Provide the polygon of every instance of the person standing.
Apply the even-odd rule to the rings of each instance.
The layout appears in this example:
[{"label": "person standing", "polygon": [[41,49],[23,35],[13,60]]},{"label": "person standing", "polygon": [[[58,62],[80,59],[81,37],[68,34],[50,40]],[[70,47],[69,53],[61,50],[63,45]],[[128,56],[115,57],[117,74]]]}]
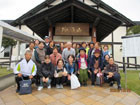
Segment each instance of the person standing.
[{"label": "person standing", "polygon": [[69,55],[73,55],[75,58],[75,49],[72,48],[72,44],[73,43],[69,42],[68,41],[67,46],[63,51],[62,54],[62,58],[66,64],[68,61],[68,59],[67,59]]},{"label": "person standing", "polygon": [[62,57],[60,53],[58,53],[58,51],[57,47],[54,47],[53,50],[53,52],[50,56],[51,61],[54,66],[57,66],[57,61],[60,59],[62,59]]},{"label": "person standing", "polygon": [[38,48],[38,46],[40,42],[37,38],[34,42],[35,44],[35,45],[34,49]]},{"label": "person standing", "polygon": [[49,44],[49,45],[46,50],[46,55],[51,55],[53,53],[53,49],[55,44],[54,45],[54,41],[50,41]]},{"label": "person standing", "polygon": [[[44,43],[42,42],[40,42],[38,48],[36,48],[35,53],[35,61],[37,66],[38,71],[39,69],[40,65],[45,62],[45,54]],[[36,81],[36,82],[37,87],[40,83],[40,78],[38,74],[38,72],[37,70]]]},{"label": "person standing", "polygon": [[34,42],[30,42],[29,45],[29,47],[25,49],[25,53],[28,49],[29,50],[32,52],[32,57],[31,58],[35,63],[34,53],[35,49],[34,48],[35,45]]},{"label": "person standing", "polygon": [[110,57],[110,52],[107,45],[104,45],[102,53],[103,53],[103,62],[105,59],[104,60],[105,56],[105,55],[109,55]]},{"label": "person standing", "polygon": [[89,45],[90,48],[88,52],[88,63],[90,63],[90,59],[92,55],[93,57],[93,53],[92,53],[94,50],[94,43],[92,42],[90,42]]}]

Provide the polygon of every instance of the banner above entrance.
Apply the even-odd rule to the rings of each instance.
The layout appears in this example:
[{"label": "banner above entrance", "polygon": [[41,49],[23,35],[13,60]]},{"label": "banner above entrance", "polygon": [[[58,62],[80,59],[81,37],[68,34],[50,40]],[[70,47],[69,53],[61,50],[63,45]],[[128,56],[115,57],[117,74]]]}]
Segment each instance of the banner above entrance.
[{"label": "banner above entrance", "polygon": [[57,23],[55,27],[55,35],[78,35],[89,36],[89,24],[85,23]]}]

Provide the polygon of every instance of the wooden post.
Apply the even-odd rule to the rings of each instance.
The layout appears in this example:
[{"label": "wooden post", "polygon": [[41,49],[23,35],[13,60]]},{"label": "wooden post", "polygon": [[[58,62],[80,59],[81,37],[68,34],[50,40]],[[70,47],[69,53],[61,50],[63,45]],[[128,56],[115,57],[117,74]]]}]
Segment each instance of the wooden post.
[{"label": "wooden post", "polygon": [[49,28],[49,35],[48,35],[50,38],[50,40],[53,40],[53,33],[52,35],[53,27],[51,25]]},{"label": "wooden post", "polygon": [[125,57],[123,57],[123,71],[125,74],[125,89],[127,89],[127,73],[125,61]]},{"label": "wooden post", "polygon": [[96,40],[96,29],[93,25],[92,30],[92,40],[95,44]]},{"label": "wooden post", "polygon": [[3,33],[3,29],[0,25],[0,50],[1,52],[2,44]]}]

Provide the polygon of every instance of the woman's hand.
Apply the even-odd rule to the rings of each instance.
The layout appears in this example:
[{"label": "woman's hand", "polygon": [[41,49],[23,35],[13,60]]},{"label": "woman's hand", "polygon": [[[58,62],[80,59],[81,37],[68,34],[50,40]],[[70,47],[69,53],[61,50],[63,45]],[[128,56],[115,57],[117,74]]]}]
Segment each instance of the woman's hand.
[{"label": "woman's hand", "polygon": [[71,80],[71,75],[68,75],[68,80]]},{"label": "woman's hand", "polygon": [[89,70],[88,71],[91,75],[91,71]]},{"label": "woman's hand", "polygon": [[95,69],[94,72],[94,74],[97,74],[98,70],[99,69]]},{"label": "woman's hand", "polygon": [[63,76],[67,76],[67,72],[63,72],[63,74],[62,72]]},{"label": "woman's hand", "polygon": [[77,73],[80,74],[80,73],[79,69]]},{"label": "woman's hand", "polygon": [[48,82],[49,78],[48,79],[47,77],[45,82]]},{"label": "woman's hand", "polygon": [[46,80],[45,77],[42,78],[43,82],[47,81]]}]

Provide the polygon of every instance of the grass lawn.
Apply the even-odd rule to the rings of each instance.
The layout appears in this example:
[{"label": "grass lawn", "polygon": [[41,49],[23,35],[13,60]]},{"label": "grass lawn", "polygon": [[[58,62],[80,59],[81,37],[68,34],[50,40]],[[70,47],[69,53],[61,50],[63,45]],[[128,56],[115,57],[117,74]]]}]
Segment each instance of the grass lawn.
[{"label": "grass lawn", "polygon": [[8,70],[5,68],[1,68],[0,66],[0,77],[13,73],[13,70]]},{"label": "grass lawn", "polygon": [[[140,95],[140,82],[139,75],[140,71],[134,70],[130,70],[132,71],[128,70],[127,73],[127,88],[131,90],[132,91],[133,91],[139,95]],[[121,71],[121,82],[122,88],[125,88],[125,73],[124,75],[123,71]]]}]

